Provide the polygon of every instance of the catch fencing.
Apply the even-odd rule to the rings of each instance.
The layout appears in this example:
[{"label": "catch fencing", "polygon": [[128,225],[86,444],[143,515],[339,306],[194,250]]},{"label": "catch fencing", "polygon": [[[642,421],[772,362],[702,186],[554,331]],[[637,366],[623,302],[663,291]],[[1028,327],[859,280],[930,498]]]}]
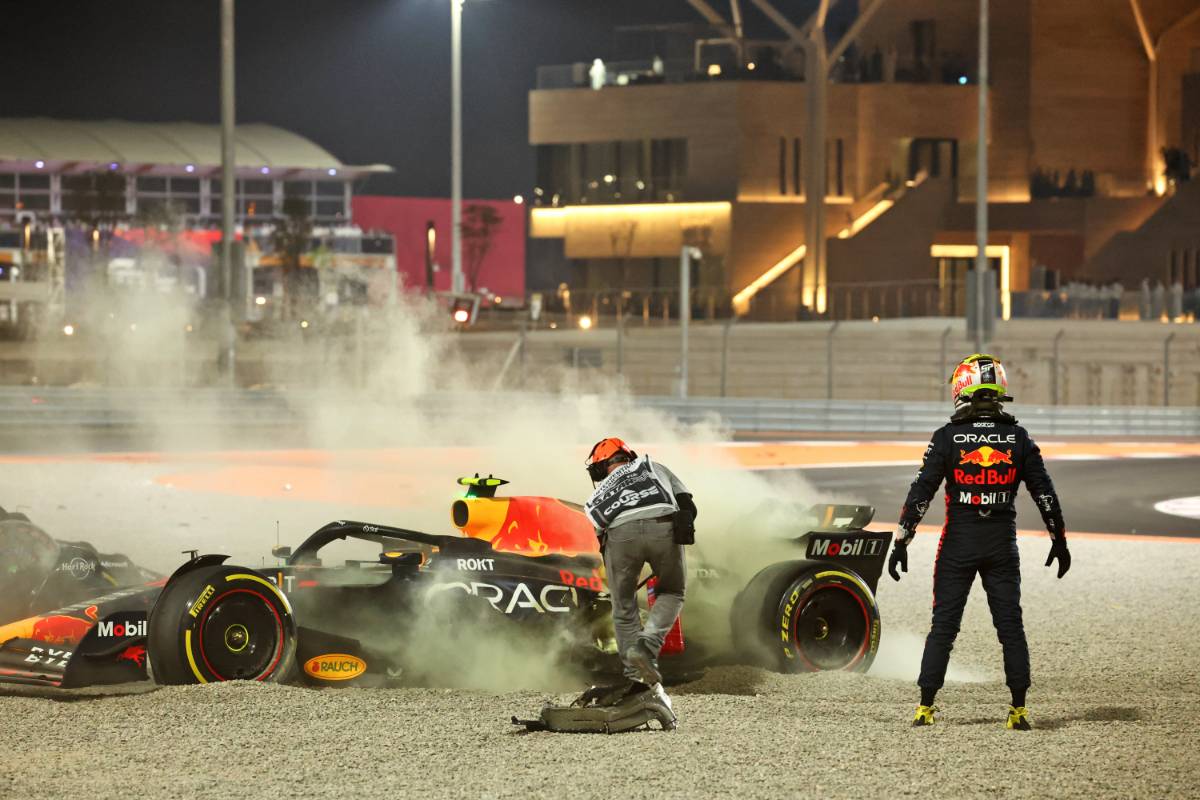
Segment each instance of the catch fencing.
[{"label": "catch fencing", "polygon": [[[471,334],[461,338],[460,347],[483,370],[496,376],[496,387],[520,388],[564,370],[580,382],[603,379],[621,382],[635,395],[728,398],[738,397],[806,401],[878,400],[893,403],[948,402],[947,378],[960,358],[972,350],[961,322],[930,318],[882,322],[693,324],[688,332],[687,370],[681,370],[682,334],[677,326]],[[1200,327],[1131,322],[1025,320],[1000,323],[990,349],[1006,362],[1011,392],[1023,406],[1137,406],[1200,407]]]}]

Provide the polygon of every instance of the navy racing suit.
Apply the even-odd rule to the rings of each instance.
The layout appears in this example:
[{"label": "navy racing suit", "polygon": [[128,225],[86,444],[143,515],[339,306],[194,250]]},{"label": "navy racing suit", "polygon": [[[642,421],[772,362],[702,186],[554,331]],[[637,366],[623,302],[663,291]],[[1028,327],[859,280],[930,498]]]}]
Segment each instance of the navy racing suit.
[{"label": "navy racing suit", "polygon": [[1066,537],[1061,507],[1037,445],[1013,417],[1001,411],[996,413],[958,415],[933,434],[918,474],[910,488],[901,512],[902,542],[910,540],[940,486],[945,480],[946,518],[935,558],[932,626],[925,645],[918,684],[924,691],[941,689],[968,595],[976,574],[980,576],[1002,649],[1007,686],[1022,691],[1030,686],[1029,656],[1020,607],[1020,562],[1016,539],[1016,490],[1023,481],[1036,504],[1052,538]]}]

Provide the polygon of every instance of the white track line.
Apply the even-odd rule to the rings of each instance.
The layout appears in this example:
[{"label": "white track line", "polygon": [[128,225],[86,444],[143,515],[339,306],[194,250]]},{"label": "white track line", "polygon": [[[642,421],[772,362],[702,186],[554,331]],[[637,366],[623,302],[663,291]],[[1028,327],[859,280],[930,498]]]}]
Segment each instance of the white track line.
[{"label": "white track line", "polygon": [[1154,504],[1155,510],[1165,514],[1193,519],[1200,519],[1200,496],[1167,499]]},{"label": "white track line", "polygon": [[1166,459],[1183,458],[1185,454],[1170,452],[1133,452],[1127,454],[1125,457],[1139,459]]}]

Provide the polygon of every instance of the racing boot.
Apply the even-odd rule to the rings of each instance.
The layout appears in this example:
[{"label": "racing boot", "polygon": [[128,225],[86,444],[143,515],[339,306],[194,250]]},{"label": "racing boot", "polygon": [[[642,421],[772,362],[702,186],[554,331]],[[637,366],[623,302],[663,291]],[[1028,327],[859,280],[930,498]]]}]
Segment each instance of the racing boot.
[{"label": "racing boot", "polygon": [[936,706],[919,705],[913,718],[912,725],[914,727],[928,726],[933,725],[936,721],[934,713],[939,710]]},{"label": "racing boot", "polygon": [[639,672],[642,682],[651,686],[661,682],[662,676],[657,665],[655,655],[644,641],[640,639],[625,652],[625,662]]},{"label": "racing boot", "polygon": [[1026,706],[1010,706],[1008,717],[1006,723],[1006,729],[1013,730],[1028,731],[1033,729],[1028,717]]}]

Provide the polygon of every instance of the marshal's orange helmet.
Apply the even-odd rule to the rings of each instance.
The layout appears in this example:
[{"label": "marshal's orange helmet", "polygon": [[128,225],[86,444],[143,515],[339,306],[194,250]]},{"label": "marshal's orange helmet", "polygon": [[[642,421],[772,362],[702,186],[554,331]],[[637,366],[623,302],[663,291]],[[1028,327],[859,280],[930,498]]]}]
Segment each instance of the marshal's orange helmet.
[{"label": "marshal's orange helmet", "polygon": [[607,466],[609,461],[615,457],[622,456],[629,461],[637,458],[637,454],[620,438],[610,437],[597,442],[593,447],[585,463],[589,476],[595,481],[601,481],[607,474]]}]

